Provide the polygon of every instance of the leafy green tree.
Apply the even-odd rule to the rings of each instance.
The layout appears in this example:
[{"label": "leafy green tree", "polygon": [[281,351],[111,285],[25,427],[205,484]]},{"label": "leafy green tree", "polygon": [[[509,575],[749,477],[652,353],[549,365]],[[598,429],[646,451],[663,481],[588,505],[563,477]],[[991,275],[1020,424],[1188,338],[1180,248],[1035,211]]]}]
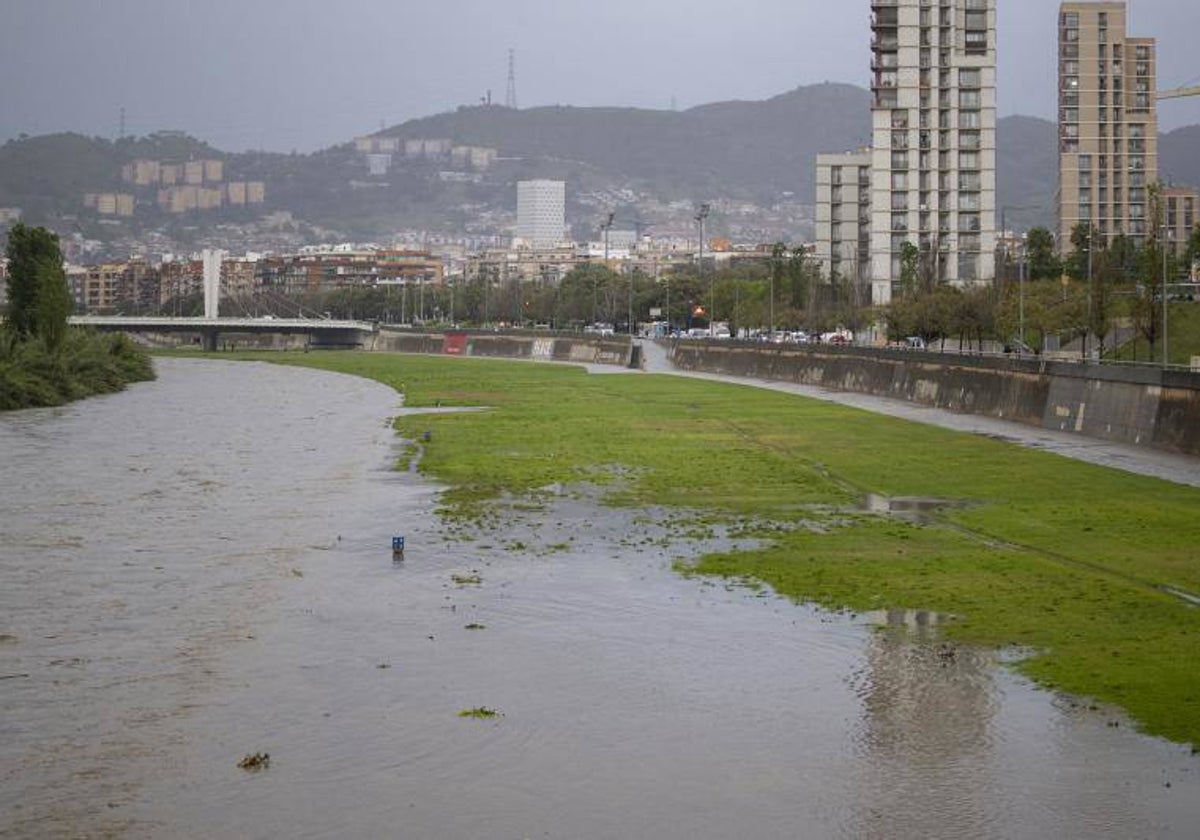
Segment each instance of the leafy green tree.
[{"label": "leafy green tree", "polygon": [[1029,279],[1035,280],[1057,278],[1061,272],[1061,265],[1054,252],[1054,241],[1053,236],[1049,230],[1043,227],[1036,227],[1029,230],[1026,236],[1026,250],[1028,263]]},{"label": "leafy green tree", "polygon": [[67,283],[57,236],[41,227],[30,228],[19,222],[10,231],[6,251],[9,264],[7,283],[8,301],[7,324],[17,340],[40,337],[53,352],[62,345],[73,303]]},{"label": "leafy green tree", "polygon": [[910,296],[917,291],[920,274],[920,252],[916,245],[910,242],[905,242],[902,246],[900,255],[901,263],[901,282],[906,296]]},{"label": "leafy green tree", "polygon": [[1072,229],[1071,240],[1072,252],[1065,258],[1063,268],[1065,273],[1074,280],[1085,280],[1088,274],[1089,249],[1095,249],[1092,253],[1093,271],[1095,267],[1095,256],[1103,247],[1104,238],[1097,229],[1084,223],[1079,223]]}]

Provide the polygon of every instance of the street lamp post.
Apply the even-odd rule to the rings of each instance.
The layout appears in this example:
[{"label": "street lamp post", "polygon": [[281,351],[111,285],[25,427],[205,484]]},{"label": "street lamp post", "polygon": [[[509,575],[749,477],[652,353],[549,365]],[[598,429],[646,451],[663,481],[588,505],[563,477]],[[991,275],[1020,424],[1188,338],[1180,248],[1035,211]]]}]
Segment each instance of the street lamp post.
[{"label": "street lamp post", "polygon": [[670,311],[670,276],[668,272],[665,281],[665,303],[666,327],[666,336],[669,340],[671,336],[671,327],[670,322],[671,318]]},{"label": "street lamp post", "polygon": [[[610,212],[605,221],[601,223],[601,228],[603,236],[604,258],[604,266],[607,271],[609,261],[609,231],[612,225],[615,214]],[[593,274],[593,315],[592,324],[597,323],[597,278]]]},{"label": "street lamp post", "polygon": [[1024,353],[1025,343],[1025,319],[1024,296],[1024,288],[1026,264],[1026,256],[1025,244],[1023,241],[1019,264],[1019,271],[1018,275],[1019,285],[1019,339],[1021,346],[1020,350]]},{"label": "street lamp post", "polygon": [[1089,222],[1087,233],[1087,322],[1085,326],[1082,343],[1082,354],[1085,361],[1087,357],[1087,346],[1093,320],[1093,283],[1092,276],[1093,254],[1093,228]]},{"label": "street lamp post", "polygon": [[[1016,210],[1020,211],[1042,209],[1043,205],[1005,205],[1001,207],[1000,238],[1001,246],[1004,256],[1004,280],[1008,282],[1009,276],[1007,269],[1009,256],[1008,239],[1008,233],[1006,225],[1006,218],[1007,210]],[[1026,235],[1023,235],[1021,254],[1021,259],[1018,264],[1019,300],[1019,338],[1023,346],[1025,341],[1024,332],[1024,270],[1027,257]]]},{"label": "street lamp post", "polygon": [[1161,245],[1163,254],[1162,263],[1162,362],[1164,369],[1169,362],[1168,347],[1168,305],[1167,284],[1168,270],[1167,272],[1168,238],[1171,229],[1165,223],[1161,228],[1163,234]]},{"label": "street lamp post", "polygon": [[[704,243],[704,225],[710,211],[710,204],[702,203],[695,218],[699,225],[699,248],[698,253],[699,271],[702,278],[704,271],[703,255]],[[709,338],[715,337],[714,319],[715,315],[715,279],[710,276]]]}]

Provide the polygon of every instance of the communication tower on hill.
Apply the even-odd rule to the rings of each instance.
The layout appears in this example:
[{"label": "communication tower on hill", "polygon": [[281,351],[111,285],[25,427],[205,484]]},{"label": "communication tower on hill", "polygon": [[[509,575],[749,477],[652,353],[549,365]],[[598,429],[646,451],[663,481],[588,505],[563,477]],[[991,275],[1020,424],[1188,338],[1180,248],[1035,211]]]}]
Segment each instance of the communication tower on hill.
[{"label": "communication tower on hill", "polygon": [[506,107],[514,110],[518,108],[516,91],[515,70],[515,51],[511,47],[508,51],[508,73],[506,97],[505,103]]}]

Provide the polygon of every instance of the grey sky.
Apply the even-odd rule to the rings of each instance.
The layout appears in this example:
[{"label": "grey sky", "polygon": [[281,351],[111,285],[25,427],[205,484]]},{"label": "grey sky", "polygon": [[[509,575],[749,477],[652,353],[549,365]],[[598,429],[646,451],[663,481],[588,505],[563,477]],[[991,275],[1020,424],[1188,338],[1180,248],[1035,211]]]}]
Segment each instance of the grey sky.
[{"label": "grey sky", "polygon": [[[505,100],[508,47],[516,49],[518,105],[612,105],[680,109],[724,99],[763,99],[805,84],[829,80],[867,85],[869,57],[869,0],[746,0],[736,3],[684,0],[191,0],[5,0],[0,15],[0,139],[66,130],[115,137],[122,105],[130,134],[181,128],[230,152],[252,148],[310,151],[395,123],[477,102],[491,89],[494,102]],[[999,0],[999,99],[1001,115],[1019,113],[1053,119],[1057,0]],[[1131,35],[1159,38],[1160,88],[1200,83],[1200,52],[1196,47],[1200,3],[1195,0],[1130,0]],[[1200,97],[1159,103],[1163,130],[1200,122]]]}]

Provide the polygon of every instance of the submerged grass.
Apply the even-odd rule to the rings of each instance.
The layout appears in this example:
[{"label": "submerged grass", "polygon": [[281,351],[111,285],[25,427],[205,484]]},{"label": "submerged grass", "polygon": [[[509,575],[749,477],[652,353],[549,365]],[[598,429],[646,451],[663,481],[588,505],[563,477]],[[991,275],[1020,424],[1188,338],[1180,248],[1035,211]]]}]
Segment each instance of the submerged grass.
[{"label": "submerged grass", "polygon": [[[982,437],[962,434],[751,387],[659,376],[590,376],[579,368],[486,360],[351,353],[258,356],[374,378],[404,392],[407,406],[483,405],[489,412],[401,417],[395,425],[410,440],[434,428],[419,469],[450,485],[444,501],[451,514],[478,518],[502,492],[519,496],[550,485],[586,480],[606,486],[608,504],[673,506],[703,511],[710,522],[759,522],[751,530],[762,548],[706,557],[682,571],[764,581],[784,596],[832,607],[926,609],[953,616],[942,631],[961,641],[1000,646],[1016,645],[1036,652],[1017,667],[1043,684],[1122,706],[1149,732],[1200,746],[1200,610],[1161,590],[1165,586],[1200,594],[1200,490],[1112,470]],[[965,501],[928,522],[911,522],[858,511],[865,493]]]}]

